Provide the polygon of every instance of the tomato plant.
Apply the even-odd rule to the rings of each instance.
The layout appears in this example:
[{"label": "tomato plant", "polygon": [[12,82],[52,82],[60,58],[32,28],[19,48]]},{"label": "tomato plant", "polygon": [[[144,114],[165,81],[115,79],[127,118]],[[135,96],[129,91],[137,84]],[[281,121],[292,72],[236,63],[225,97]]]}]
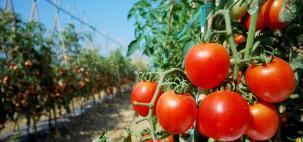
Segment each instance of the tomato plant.
[{"label": "tomato plant", "polygon": [[160,124],[164,130],[171,134],[180,134],[186,131],[193,126],[196,116],[197,108],[196,103],[193,97],[189,94],[175,94],[173,90],[169,90],[165,92],[164,92],[162,96],[159,99],[157,104],[156,105],[156,113],[158,120]]},{"label": "tomato plant", "polygon": [[225,141],[232,141],[237,139],[241,137],[246,131],[249,125],[250,117],[249,106],[246,100],[239,94],[235,92],[223,91],[214,92],[205,97],[205,98],[201,103],[198,110],[197,127],[200,133],[204,135],[218,140]]},{"label": "tomato plant", "polygon": [[[152,59],[151,70],[158,72],[159,78],[157,82],[165,91],[174,89],[175,91],[179,89],[178,84],[184,80],[189,88],[185,92],[192,93],[197,102],[201,100],[196,120],[196,125],[189,132],[189,139],[184,138],[180,134],[173,138],[178,140],[177,136],[181,136],[183,140],[206,141],[208,137],[225,141],[241,140],[245,141],[254,140],[243,135],[249,127],[251,117],[257,116],[257,112],[251,116],[249,108],[253,109],[247,105],[257,101],[263,102],[258,104],[274,103],[285,117],[279,134],[273,135],[277,132],[268,133],[266,138],[275,141],[288,141],[288,138],[294,139],[302,135],[299,128],[303,123],[297,119],[301,117],[302,99],[302,81],[301,82],[303,65],[302,38],[302,15],[303,9],[299,1],[282,1],[278,0],[256,1],[237,0],[219,1],[166,1],[160,2],[148,0],[137,2],[129,12],[128,17],[135,20],[136,38],[129,44],[128,55],[139,49]],[[159,131],[152,119],[160,119],[151,115],[146,115],[152,137],[157,136]],[[198,130],[203,136],[192,132]],[[148,105],[153,106],[153,102],[142,106]],[[174,123],[164,127],[174,126]],[[167,116],[172,115],[167,111]],[[157,92],[154,97],[158,96]]]},{"label": "tomato plant", "polygon": [[185,70],[190,81],[195,85],[204,89],[211,89],[220,85],[224,80],[227,77],[230,65],[229,55],[227,50],[222,45],[215,43],[207,43],[205,44],[199,44],[192,47],[188,52],[188,53],[185,58]]},{"label": "tomato plant", "polygon": [[[3,123],[9,122],[17,124],[20,119],[27,119],[27,131],[30,135],[32,127],[35,133],[37,130],[37,126],[41,117],[48,117],[48,123],[51,129],[55,127],[58,116],[65,112],[71,117],[75,110],[75,101],[79,101],[83,105],[90,101],[96,101],[96,96],[101,97],[101,91],[109,87],[112,95],[114,87],[118,91],[126,88],[125,87],[129,84],[135,81],[135,71],[137,67],[126,57],[118,50],[111,53],[106,57],[101,56],[97,50],[93,48],[87,48],[88,44],[83,44],[86,38],[82,32],[77,32],[75,26],[71,23],[64,26],[61,33],[54,29],[54,35],[49,35],[44,25],[38,21],[31,21],[27,22],[22,20],[19,15],[8,10],[1,9],[0,24],[1,31],[0,32],[0,84],[0,125],[2,130]],[[99,86],[101,81],[106,82]]]},{"label": "tomato plant", "polygon": [[157,83],[155,82],[150,82],[146,81],[144,82],[140,82],[135,85],[132,91],[131,96],[131,100],[132,106],[136,113],[137,113],[142,116],[147,116],[148,112],[149,112],[149,108],[145,106],[138,106],[134,105],[135,100],[136,102],[149,103],[152,99],[154,95],[155,91],[157,87]]},{"label": "tomato plant", "polygon": [[274,57],[272,61],[269,63],[265,65],[250,65],[247,70],[245,74],[245,76],[246,82],[248,86],[252,93],[262,100],[273,103],[277,103],[282,101],[288,98],[293,92],[296,86],[295,78],[294,73],[290,65],[285,61],[277,57]]},{"label": "tomato plant", "polygon": [[264,102],[258,102],[250,106],[251,117],[252,116],[251,122],[249,127],[246,133],[248,136],[256,140],[267,140],[273,137],[276,133],[278,129],[279,125],[279,115],[277,111],[274,106],[274,105]]}]

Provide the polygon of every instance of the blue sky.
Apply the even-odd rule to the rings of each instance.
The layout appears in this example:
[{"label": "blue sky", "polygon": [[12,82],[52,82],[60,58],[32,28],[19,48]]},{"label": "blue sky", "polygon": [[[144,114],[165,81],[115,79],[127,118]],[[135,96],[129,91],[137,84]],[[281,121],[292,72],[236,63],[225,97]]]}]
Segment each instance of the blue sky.
[{"label": "blue sky", "polygon": [[[71,12],[75,15],[83,19],[94,26],[100,31],[116,39],[121,42],[124,47],[123,50],[125,52],[130,41],[134,39],[134,29],[133,25],[134,21],[129,21],[127,18],[127,14],[136,1],[137,0],[62,0],[62,8],[63,8]],[[44,0],[38,0],[38,4],[39,18],[41,22],[45,24],[49,30],[52,25],[54,20],[55,14],[55,8],[48,3]],[[14,4],[15,11],[20,14],[23,20],[28,20],[31,12],[31,8],[33,0],[13,0]],[[98,34],[94,34],[93,37],[94,40],[100,48],[100,53],[104,55],[106,54],[116,47],[113,43],[107,42],[103,37]],[[63,13],[62,12],[60,16],[61,22],[61,27],[67,23],[72,19]],[[75,24],[77,29],[81,31],[91,31],[84,26],[81,26],[77,21],[73,20],[71,21]],[[4,0],[0,0],[0,5],[2,8]],[[107,48],[104,47],[107,46]]]}]

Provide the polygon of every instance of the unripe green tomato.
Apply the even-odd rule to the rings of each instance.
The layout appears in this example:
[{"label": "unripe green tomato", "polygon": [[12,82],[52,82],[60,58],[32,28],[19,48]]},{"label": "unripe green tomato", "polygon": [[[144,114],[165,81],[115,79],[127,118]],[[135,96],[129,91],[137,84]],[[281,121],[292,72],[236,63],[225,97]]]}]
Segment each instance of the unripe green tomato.
[{"label": "unripe green tomato", "polygon": [[[227,5],[228,7],[232,6],[230,10],[230,15],[232,19],[237,20],[241,19],[247,12],[247,8],[248,4],[247,0],[245,0],[245,1],[242,5],[242,1],[244,0],[229,0],[227,3]],[[234,4],[235,3],[237,4]]]}]

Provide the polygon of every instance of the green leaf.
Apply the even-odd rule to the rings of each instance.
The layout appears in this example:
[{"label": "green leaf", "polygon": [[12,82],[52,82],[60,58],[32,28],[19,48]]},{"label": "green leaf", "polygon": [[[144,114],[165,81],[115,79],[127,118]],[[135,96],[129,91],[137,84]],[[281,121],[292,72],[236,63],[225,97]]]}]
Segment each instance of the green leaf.
[{"label": "green leaf", "polygon": [[136,39],[131,42],[128,47],[127,56],[128,56],[132,55],[135,51],[139,49],[140,47],[141,38],[140,37]]},{"label": "green leaf", "polygon": [[182,56],[185,57],[190,48],[194,45],[196,44],[192,41],[187,42],[184,46],[184,47],[182,51]]},{"label": "green leaf", "polygon": [[303,69],[303,59],[298,56],[297,58],[292,59],[291,63],[290,63],[293,69],[294,70]]},{"label": "green leaf", "polygon": [[303,34],[299,34],[301,35],[297,36],[297,40],[302,44],[303,44]]}]

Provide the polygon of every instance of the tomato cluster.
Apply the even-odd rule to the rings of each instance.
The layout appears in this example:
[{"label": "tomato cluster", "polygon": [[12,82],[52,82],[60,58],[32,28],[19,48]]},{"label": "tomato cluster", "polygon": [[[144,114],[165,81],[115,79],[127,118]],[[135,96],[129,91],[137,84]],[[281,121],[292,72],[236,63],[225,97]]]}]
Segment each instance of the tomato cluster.
[{"label": "tomato cluster", "polygon": [[[157,99],[153,96],[155,102],[148,102],[149,110],[155,111],[155,115],[147,115],[146,117],[156,117],[160,125],[166,132],[173,134],[190,133],[193,137],[193,129],[200,134],[219,141],[232,141],[240,139],[262,140],[276,139],[283,135],[284,139],[288,138],[288,134],[284,135],[282,131],[287,131],[295,124],[288,119],[290,115],[302,117],[302,112],[298,113],[302,100],[302,88],[300,79],[302,75],[302,57],[301,51],[303,42],[298,41],[303,39],[295,31],[302,29],[302,15],[296,16],[295,10],[301,10],[295,8],[299,2],[276,0],[254,1],[242,0],[230,0],[226,1],[220,1],[211,7],[211,2],[204,2],[193,1],[189,4],[185,2],[176,2],[177,9],[171,8],[173,19],[171,24],[173,28],[168,32],[167,41],[163,44],[145,43],[146,50],[150,47],[163,47],[163,64],[158,67],[162,70],[177,67],[182,69],[186,79],[195,90],[180,93],[176,86],[166,86],[162,84],[172,84],[176,82],[169,80],[158,80],[158,89],[163,90],[163,94],[152,93],[160,98]],[[203,11],[206,6],[208,17],[206,24],[200,22],[201,26],[193,24],[197,16],[192,13],[187,26],[180,30],[184,24],[182,18],[192,10],[178,10],[180,5],[187,7],[194,8],[201,3],[202,9],[195,9],[202,13],[201,20],[203,22]],[[283,123],[288,120],[288,124],[282,124],[281,133],[277,134],[280,123],[280,112],[283,117]],[[164,35],[155,32],[151,34],[152,41],[158,41],[157,38]],[[288,133],[296,132],[294,138],[300,136],[298,129]],[[159,65],[158,60],[154,60],[155,66]],[[163,24],[152,18],[152,22]],[[182,52],[182,57],[175,54]],[[176,79],[182,76],[175,75]],[[301,120],[295,122],[301,124]],[[158,14],[156,11],[151,14]],[[296,120],[295,116],[290,117]],[[130,14],[135,13],[131,10]],[[139,35],[136,40],[140,39]]]},{"label": "tomato cluster", "polygon": [[[277,103],[285,100],[291,95],[295,88],[294,72],[288,63],[277,57],[273,57],[272,61],[267,64],[251,64],[247,69],[245,75],[245,81],[250,91],[260,100],[250,105],[248,102],[239,92],[227,91],[215,91],[206,96],[198,105],[193,96],[188,93],[176,93],[172,90],[167,90],[162,94],[161,90],[152,109],[155,113],[159,123],[165,131],[171,134],[180,134],[185,132],[194,126],[196,120],[196,127],[201,134],[221,141],[233,141],[240,138],[242,135],[246,135],[256,140],[266,140],[271,138],[277,132],[279,123],[279,115],[276,109],[272,103]],[[203,89],[214,89],[223,84],[228,77],[228,73],[231,65],[229,54],[225,47],[216,43],[202,43],[192,47],[185,58],[185,69],[188,79],[197,87]],[[149,111],[152,106],[138,106],[133,102],[145,103],[149,104],[153,99],[157,86],[157,82],[139,82],[134,87],[132,93],[132,104],[135,111],[142,116],[147,116]],[[238,80],[237,84],[242,83],[242,80]],[[241,78],[241,71],[238,77]]]}]

